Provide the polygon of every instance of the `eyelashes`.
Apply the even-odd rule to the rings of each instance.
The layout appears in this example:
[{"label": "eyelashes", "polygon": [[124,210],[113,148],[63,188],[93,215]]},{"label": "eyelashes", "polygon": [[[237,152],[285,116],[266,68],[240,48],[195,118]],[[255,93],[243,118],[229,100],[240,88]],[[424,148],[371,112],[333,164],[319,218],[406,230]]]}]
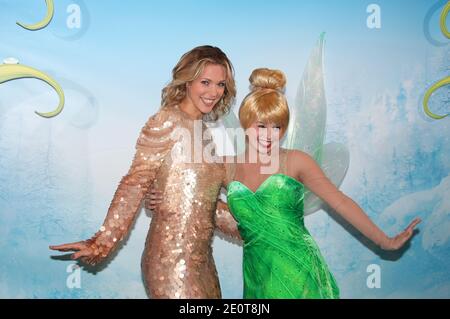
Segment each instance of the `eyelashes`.
[{"label": "eyelashes", "polygon": [[[202,80],[201,83],[202,84],[206,86],[208,86],[212,83],[210,81],[206,80]],[[226,84],[222,82],[217,85],[222,88],[226,88]]]},{"label": "eyelashes", "polygon": [[[261,124],[257,126],[259,127],[257,128],[269,128],[266,126]],[[276,126],[271,128],[279,130],[282,128],[279,126]]]}]

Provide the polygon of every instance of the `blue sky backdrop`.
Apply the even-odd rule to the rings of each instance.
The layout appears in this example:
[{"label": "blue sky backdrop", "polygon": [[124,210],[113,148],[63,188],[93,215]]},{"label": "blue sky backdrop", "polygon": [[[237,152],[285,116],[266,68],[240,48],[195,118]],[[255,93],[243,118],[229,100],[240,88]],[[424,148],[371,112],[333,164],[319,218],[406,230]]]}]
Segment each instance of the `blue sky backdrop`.
[{"label": "blue sky backdrop", "polygon": [[[286,94],[292,105],[305,64],[321,33],[325,32],[324,66],[328,116],[326,140],[345,143],[350,151],[350,167],[341,189],[358,203],[383,230],[392,235],[403,229],[412,218],[421,216],[420,231],[403,254],[378,254],[364,245],[364,240],[323,210],[305,219],[339,284],[343,298],[450,297],[450,236],[448,231],[450,226],[450,119],[432,120],[423,113],[421,102],[428,86],[449,75],[449,41],[439,31],[439,15],[446,1],[415,0],[283,1],[204,1],[98,1],[56,0],[54,20],[47,28],[33,32],[20,28],[15,22],[33,23],[41,20],[46,12],[44,0],[0,0],[0,62],[7,57],[17,58],[21,63],[47,72],[64,87],[67,105],[59,117],[48,120],[37,117],[33,111],[51,111],[59,100],[44,82],[27,79],[0,84],[0,298],[146,298],[140,274],[140,259],[150,219],[143,210],[126,245],[106,268],[96,273],[80,271],[81,288],[71,288],[66,284],[73,262],[52,259],[47,245],[75,241],[90,237],[100,226],[119,181],[129,167],[140,128],[159,107],[161,90],[170,79],[172,69],[182,54],[198,45],[209,44],[221,47],[234,63],[238,92],[236,108],[248,91],[248,76],[257,66],[283,69],[288,79]],[[242,298],[241,248],[216,237],[214,250],[224,298]],[[433,111],[444,114],[450,113],[448,85],[435,93],[430,104]],[[381,10],[381,29],[370,29],[367,25],[367,6],[377,4]],[[381,288],[368,288],[368,265],[378,265],[381,272]],[[81,11],[80,28],[68,27],[74,8]]]}]

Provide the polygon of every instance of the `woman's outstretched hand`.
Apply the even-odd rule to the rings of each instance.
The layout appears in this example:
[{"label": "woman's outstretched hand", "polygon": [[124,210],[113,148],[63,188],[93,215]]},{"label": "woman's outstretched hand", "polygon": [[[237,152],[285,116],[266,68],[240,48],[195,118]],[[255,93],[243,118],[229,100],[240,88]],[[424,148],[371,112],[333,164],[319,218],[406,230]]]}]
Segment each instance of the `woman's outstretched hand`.
[{"label": "woman's outstretched hand", "polygon": [[71,259],[79,259],[85,263],[92,265],[94,265],[97,263],[95,262],[96,256],[92,248],[90,248],[89,244],[86,240],[77,242],[65,244],[53,246],[49,246],[50,250],[55,250],[63,252],[67,252],[76,251],[72,254]]},{"label": "woman's outstretched hand", "polygon": [[399,249],[410,239],[413,234],[414,228],[421,222],[421,218],[415,218],[408,226],[405,230],[396,236],[391,238],[388,238],[385,242],[380,245],[382,249],[387,250],[395,250]]}]

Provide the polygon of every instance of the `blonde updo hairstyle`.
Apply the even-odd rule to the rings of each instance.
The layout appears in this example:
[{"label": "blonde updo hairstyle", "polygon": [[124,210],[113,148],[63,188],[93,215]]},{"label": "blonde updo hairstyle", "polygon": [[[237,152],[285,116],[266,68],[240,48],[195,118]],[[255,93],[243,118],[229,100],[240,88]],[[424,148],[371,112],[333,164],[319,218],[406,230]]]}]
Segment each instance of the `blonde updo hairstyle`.
[{"label": "blonde updo hairstyle", "polygon": [[241,125],[244,129],[248,129],[255,121],[260,121],[266,124],[273,123],[280,126],[281,130],[281,136],[285,133],[289,123],[289,110],[287,101],[284,92],[286,84],[286,78],[283,72],[279,70],[274,70],[266,68],[258,68],[253,71],[249,79],[251,87],[251,92],[245,98],[241,104],[239,111],[239,117]]},{"label": "blonde updo hairstyle", "polygon": [[199,46],[184,54],[172,71],[172,80],[162,91],[162,107],[172,107],[179,104],[186,96],[186,84],[198,78],[208,64],[220,65],[224,67],[226,72],[225,90],[222,98],[210,113],[204,116],[204,119],[214,121],[228,112],[236,96],[236,90],[234,78],[234,70],[230,61],[224,52],[219,48],[207,45],[208,46]]}]

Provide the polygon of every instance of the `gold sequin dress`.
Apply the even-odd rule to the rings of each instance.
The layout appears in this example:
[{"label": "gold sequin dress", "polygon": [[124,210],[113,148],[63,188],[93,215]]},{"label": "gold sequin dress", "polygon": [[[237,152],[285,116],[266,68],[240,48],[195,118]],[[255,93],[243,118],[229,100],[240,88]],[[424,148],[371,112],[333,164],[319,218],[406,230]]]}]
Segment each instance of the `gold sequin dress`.
[{"label": "gold sequin dress", "polygon": [[[102,227],[88,243],[95,252],[95,257],[89,262],[96,263],[102,261],[111,253],[127,235],[141,207],[141,203],[152,183],[154,188],[162,192],[164,199],[153,215],[142,258],[142,270],[147,292],[151,298],[221,298],[220,287],[211,247],[215,227],[232,237],[240,238],[236,222],[223,203],[216,205],[220,188],[228,183],[224,164],[217,162],[206,162],[201,154],[207,148],[215,156],[215,149],[210,136],[210,132],[202,121],[194,121],[177,107],[167,107],[162,109],[148,120],[142,130],[136,146],[136,153],[127,175],[122,178],[113,199]],[[190,146],[191,152],[186,151]]]}]

